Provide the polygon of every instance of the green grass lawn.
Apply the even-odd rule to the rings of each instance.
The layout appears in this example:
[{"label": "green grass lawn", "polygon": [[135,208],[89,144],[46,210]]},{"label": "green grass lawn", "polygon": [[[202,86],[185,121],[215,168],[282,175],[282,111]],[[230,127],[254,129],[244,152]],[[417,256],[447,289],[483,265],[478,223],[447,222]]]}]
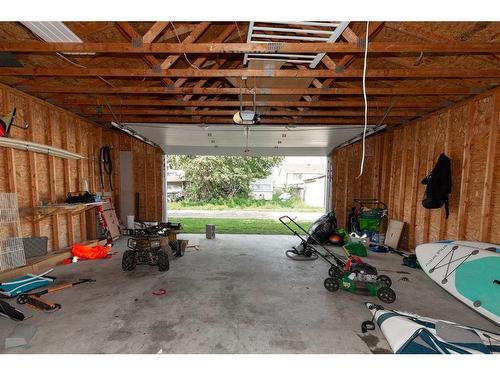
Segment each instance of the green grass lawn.
[{"label": "green grass lawn", "polygon": [[187,200],[178,202],[169,202],[168,205],[169,209],[174,210],[251,210],[274,211],[285,211],[308,212],[323,212],[323,207],[312,207],[299,200],[295,199],[287,201],[281,201],[277,199],[269,200],[270,201],[235,197],[235,198],[196,202]]},{"label": "green grass lawn", "polygon": [[[279,220],[265,219],[228,219],[218,218],[214,219],[210,218],[179,218],[172,218],[172,221],[182,223],[184,233],[205,233],[205,228],[206,224],[215,224],[216,228],[216,233],[223,234],[292,234]],[[312,223],[308,221],[299,221],[300,225],[307,229]]]}]

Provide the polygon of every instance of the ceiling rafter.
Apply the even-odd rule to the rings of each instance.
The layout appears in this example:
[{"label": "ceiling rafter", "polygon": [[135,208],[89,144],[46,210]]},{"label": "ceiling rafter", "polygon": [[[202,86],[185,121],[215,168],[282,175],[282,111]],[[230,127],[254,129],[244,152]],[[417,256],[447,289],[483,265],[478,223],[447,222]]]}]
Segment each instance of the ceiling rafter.
[{"label": "ceiling rafter", "polygon": [[[180,44],[187,44],[192,43],[198,39],[207,29],[210,25],[210,22],[202,22],[196,26],[193,30]],[[160,69],[167,69],[171,67],[182,55],[171,55],[164,60],[160,65]],[[188,59],[187,63],[191,64]],[[172,24],[174,28],[176,26]],[[185,56],[186,60],[188,58]],[[175,34],[175,28],[174,31]]]},{"label": "ceiling rafter", "polygon": [[[216,42],[224,42],[231,34],[236,28],[236,25],[232,24],[226,26],[222,32],[212,41]],[[193,63],[193,65],[200,68],[208,59],[208,57],[198,57]],[[184,85],[184,84],[187,80],[187,78],[180,78],[175,81],[174,86],[176,87],[180,87]],[[200,87],[203,86],[202,84]],[[217,65],[219,64],[214,64]]]},{"label": "ceiling rafter", "polygon": [[[129,40],[133,40],[142,39],[142,38],[132,26],[127,22],[117,22],[116,24],[120,32]],[[150,67],[158,66],[160,62],[154,55],[147,54],[142,57]],[[165,84],[169,85],[173,83],[172,79],[167,78],[161,79]]]},{"label": "ceiling rafter", "polygon": [[[353,62],[356,58],[356,55],[345,55],[339,62],[335,64],[332,59],[324,59],[324,64],[330,69],[335,69],[340,66],[341,71],[347,69]],[[368,37],[369,40],[377,35],[377,33],[381,31],[385,22],[373,22],[369,24]],[[331,87],[334,82],[334,79],[328,79],[323,82],[323,85],[327,87]],[[366,37],[365,32],[357,39],[362,39]]]},{"label": "ceiling rafter", "polygon": [[[240,107],[240,101],[236,100],[191,100],[187,101],[162,99],[128,98],[123,98],[119,99],[112,97],[108,97],[108,102],[113,105],[134,106],[184,107]],[[256,107],[276,107],[283,108],[301,106],[313,108],[333,108],[364,107],[363,101],[359,99],[350,99],[348,100],[336,100],[332,101],[328,100],[318,101],[307,103],[299,101],[256,101]],[[98,106],[104,103],[103,98],[97,97],[93,97],[83,94],[81,98],[70,95],[59,96],[55,98],[56,102],[64,102],[69,105],[87,105]],[[394,102],[394,108],[431,108],[435,103],[434,99],[430,100],[425,98],[414,99],[400,98]],[[372,99],[373,107],[384,107],[392,103],[390,99]],[[253,104],[252,101],[243,101],[243,106],[249,106]]]},{"label": "ceiling rafter", "polygon": [[[209,69],[195,69],[191,68],[181,69],[172,68],[159,70],[155,69],[121,68],[81,68],[77,67],[57,68],[0,68],[0,76],[41,76],[64,77],[134,77],[139,78],[150,77],[162,78],[182,77],[186,78],[175,81],[174,87],[181,87],[187,78],[222,78],[229,77],[306,78],[331,78],[342,79],[361,78],[363,73],[362,69],[337,70],[321,69],[249,69],[219,68],[227,59],[223,59],[220,63],[216,63]],[[495,78],[500,77],[500,69],[457,69],[451,70],[447,68],[423,68],[415,67],[411,69],[371,69],[366,73],[367,78],[411,78],[416,79],[429,78],[459,78],[463,79],[472,78]],[[204,57],[196,60],[198,66],[208,59]],[[321,89],[324,85],[313,85]]]},{"label": "ceiling rafter", "polygon": [[168,25],[168,22],[155,22],[149,30],[142,36],[143,43],[152,43],[164,30]]},{"label": "ceiling rafter", "polygon": [[[322,123],[335,125],[361,123],[363,112],[362,91],[360,85],[362,73],[359,64],[352,64],[364,53],[363,22],[353,22],[343,30],[341,43],[246,43],[241,35],[244,25],[237,30],[235,22],[175,22],[175,31],[168,21],[130,23],[125,22],[104,24],[80,22],[68,24],[78,36],[92,30],[92,38],[78,45],[68,44],[61,45],[24,40],[6,32],[0,43],[0,51],[12,51],[25,68],[0,68],[0,80],[101,123],[109,121],[112,116],[108,104],[120,109],[127,120],[192,122],[213,121],[231,123],[231,116],[240,105],[238,94],[244,93],[244,107],[253,105],[249,95],[253,90],[249,86],[240,91],[239,78],[265,78],[256,89],[259,109],[264,124],[300,122],[307,124]],[[495,54],[500,52],[500,44],[491,23],[457,23],[428,27],[428,23],[387,22],[370,22],[368,85],[370,122],[377,122],[387,107],[393,103],[393,108],[386,120],[391,124],[401,123],[493,88],[500,83],[500,72]],[[303,66],[284,65],[279,69],[244,69],[241,64],[244,52],[275,54],[325,53],[320,69],[310,70]],[[83,66],[79,67],[53,58],[55,51]],[[70,56],[67,52],[96,52],[90,56]],[[289,81],[291,87],[285,88],[275,82],[275,78]],[[113,30],[106,31],[109,25],[118,26],[126,41]],[[303,87],[294,78],[310,81],[309,87]],[[6,31],[9,23],[0,24],[0,30]],[[382,28],[385,32],[378,38],[373,37]],[[112,85],[107,87],[99,79]]]},{"label": "ceiling rafter", "polygon": [[176,39],[178,35],[179,37],[192,32],[196,26],[197,25],[188,24],[190,25],[182,25],[176,26],[175,33],[173,29],[164,31],[162,35],[159,37],[157,42],[160,42],[175,38]]},{"label": "ceiling rafter", "polygon": [[[321,62],[329,69],[333,71],[337,71],[337,67],[342,68],[339,70],[343,71],[354,61],[355,57],[354,55],[346,55],[340,60],[338,64],[334,62],[332,58],[325,54]],[[350,43],[358,43],[359,38],[348,26],[344,31],[343,35],[346,40]],[[376,22],[371,24],[369,28],[369,33],[368,37],[371,38],[382,29],[384,22]],[[327,87],[331,87],[334,81],[333,79],[328,79],[322,82],[317,79],[313,81],[314,87],[318,88]],[[307,97],[303,97],[308,101],[313,101],[319,99],[316,97]]]},{"label": "ceiling rafter", "polygon": [[[204,87],[208,81],[206,78],[205,80],[201,80],[197,82],[197,84],[193,87]],[[219,87],[222,85],[222,81],[214,81],[210,86],[210,87],[215,88]],[[230,67],[238,66],[241,63],[237,61],[230,64]],[[187,95],[182,99],[186,101],[191,99],[193,95]],[[204,101],[209,97],[205,95],[204,95],[199,98],[199,101]],[[213,67],[213,69],[217,69],[221,65],[217,64],[216,63]],[[220,62],[220,64],[224,64],[225,60]]]},{"label": "ceiling rafter", "polygon": [[[387,22],[386,26],[391,29],[414,37],[428,42],[435,43],[453,43],[457,41],[447,36],[424,30],[420,27],[413,25],[410,23],[405,23],[404,25]],[[500,62],[496,54],[492,53],[492,54],[484,56],[473,56],[474,58],[478,59],[499,65]],[[499,52],[497,51],[491,51],[494,52]]]},{"label": "ceiling rafter", "polygon": [[[122,122],[153,123],[193,123],[193,117],[196,119],[195,123],[214,124],[234,124],[232,116],[214,117],[202,116],[156,116],[150,117],[130,115],[120,115]],[[273,118],[269,117],[261,119],[259,125],[272,124],[308,124],[312,125],[329,124],[333,125],[337,124],[342,125],[358,125],[362,124],[363,115],[359,117],[343,117],[335,118],[331,117],[321,118],[299,118],[289,117],[291,118],[277,117]],[[94,118],[103,121],[114,121],[113,115],[101,115]],[[386,124],[399,124],[404,119],[400,118],[388,118]],[[373,117],[373,121],[370,121],[370,125],[375,124],[379,120]]]},{"label": "ceiling rafter", "polygon": [[[360,55],[364,53],[364,47],[357,43],[225,43],[145,43],[141,45],[136,45],[132,43],[119,43],[115,42],[103,43],[43,43],[35,41],[19,41],[15,42],[0,42],[0,52],[9,52],[40,54],[57,52],[68,53],[90,53],[113,54],[119,53],[136,55],[153,54],[204,54],[209,53],[228,54],[251,53],[307,53],[350,54]],[[413,54],[426,53],[438,55],[463,54],[485,54],[500,53],[500,42],[479,42],[415,43],[393,42],[371,42],[368,47],[368,52],[373,55],[384,54]]]},{"label": "ceiling rafter", "polygon": [[[184,116],[188,115],[211,116],[230,116],[234,115],[234,110],[206,109],[168,109],[146,108],[128,108],[120,108],[120,115],[136,115],[159,116]],[[273,110],[267,109],[259,111],[259,115],[264,116],[294,116],[317,117],[362,117],[364,114],[361,107],[357,110],[347,110],[343,109],[331,110],[315,110],[303,112],[297,110],[283,109],[279,109]],[[388,115],[388,117],[413,117],[419,114],[419,109],[393,109]],[[108,108],[99,109],[95,106],[78,106],[80,113],[87,115],[95,115],[96,113],[107,114],[112,114]],[[384,115],[385,110],[369,109],[369,117],[378,117]]]},{"label": "ceiling rafter", "polygon": [[[33,84],[24,86],[21,88],[27,92],[52,93],[50,92],[65,93],[84,93],[107,94],[138,94],[157,95],[180,94],[221,95],[238,95],[241,93],[248,95],[253,94],[254,90],[258,95],[298,95],[302,94],[319,95],[361,95],[363,90],[359,87],[325,88],[258,88],[252,89],[228,87],[219,88],[203,87],[140,87],[142,86],[103,87],[76,85],[41,85]],[[420,87],[409,87],[400,86],[396,87],[367,87],[367,95],[469,95],[479,93],[475,90],[459,87],[436,87],[432,86]]]}]

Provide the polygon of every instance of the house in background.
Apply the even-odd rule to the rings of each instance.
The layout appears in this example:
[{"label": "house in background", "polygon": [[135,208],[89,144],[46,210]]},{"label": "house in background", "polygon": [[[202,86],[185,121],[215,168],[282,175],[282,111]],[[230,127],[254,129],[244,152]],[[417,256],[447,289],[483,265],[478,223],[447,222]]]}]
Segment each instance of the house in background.
[{"label": "house in background", "polygon": [[273,172],[273,180],[275,188],[286,188],[292,186],[303,186],[304,180],[320,176],[326,174],[326,160],[322,157],[286,157],[281,166],[276,167]]},{"label": "house in background", "polygon": [[[325,176],[326,172],[326,158],[322,157],[286,157],[281,165],[277,167],[273,170],[273,175],[274,189],[286,190],[290,192],[298,199],[305,201],[306,187],[305,181],[309,179],[313,179],[321,176]],[[320,197],[317,197],[317,200],[323,202],[325,193],[324,188]],[[319,206],[324,206],[322,202]],[[324,183],[325,179],[320,180]]]},{"label": "house in background", "polygon": [[167,200],[171,202],[176,201],[183,200],[185,197],[185,190],[188,182],[185,178],[185,172],[182,170],[177,170],[169,169],[166,174],[167,176]]},{"label": "house in background", "polygon": [[315,207],[324,207],[325,201],[325,179],[326,175],[321,175],[321,176],[310,178],[304,180],[304,201],[307,205]]},{"label": "house in background", "polygon": [[273,196],[274,189],[272,176],[268,176],[267,178],[263,179],[255,180],[250,183],[250,194],[254,199],[265,200],[271,200]]}]

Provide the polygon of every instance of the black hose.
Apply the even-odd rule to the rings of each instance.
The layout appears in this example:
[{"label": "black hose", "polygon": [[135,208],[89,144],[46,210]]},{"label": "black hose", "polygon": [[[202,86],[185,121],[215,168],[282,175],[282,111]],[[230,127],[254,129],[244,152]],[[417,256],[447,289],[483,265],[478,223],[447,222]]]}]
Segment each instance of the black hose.
[{"label": "black hose", "polygon": [[110,189],[113,190],[112,179],[112,175],[113,167],[111,155],[111,147],[105,146],[100,148],[100,154],[99,158],[100,158],[99,166],[100,174],[101,186],[104,192],[104,184],[103,169],[108,176],[109,181]]},{"label": "black hose", "polygon": [[[318,255],[316,253],[312,253],[312,255],[311,256],[307,256],[299,254],[296,250],[286,250],[285,253],[288,258],[293,260],[300,261],[313,261],[317,259],[318,259]],[[289,253],[295,254],[295,256],[290,255]]]}]

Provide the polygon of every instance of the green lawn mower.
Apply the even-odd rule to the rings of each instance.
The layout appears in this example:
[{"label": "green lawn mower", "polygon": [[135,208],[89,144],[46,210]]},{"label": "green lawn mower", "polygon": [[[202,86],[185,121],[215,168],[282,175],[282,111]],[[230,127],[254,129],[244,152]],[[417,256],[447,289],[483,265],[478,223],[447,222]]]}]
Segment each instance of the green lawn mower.
[{"label": "green lawn mower", "polygon": [[391,303],[395,301],[396,295],[393,289],[391,289],[392,281],[387,275],[378,275],[376,268],[362,261],[359,257],[349,254],[344,246],[343,248],[348,257],[344,264],[343,270],[339,267],[331,267],[329,271],[329,277],[324,280],[324,286],[328,291],[333,292],[342,289],[352,293],[374,296],[378,297],[382,301],[386,303]]},{"label": "green lawn mower", "polygon": [[390,288],[392,284],[391,279],[385,275],[379,275],[376,268],[364,262],[357,256],[350,254],[343,245],[343,249],[347,257],[346,259],[342,259],[322,244],[316,237],[287,215],[284,215],[278,219],[297,236],[301,239],[302,243],[307,243],[305,236],[311,241],[310,246],[304,248],[312,253],[308,256],[314,255],[315,259],[319,258],[329,265],[328,278],[324,280],[324,287],[329,291],[334,292],[340,289],[343,289],[353,293],[376,296],[385,303],[391,303],[395,301],[396,297],[394,290]]},{"label": "green lawn mower", "polygon": [[328,291],[333,292],[342,289],[352,293],[374,296],[378,297],[382,301],[386,303],[391,303],[395,301],[396,295],[394,291],[390,286],[390,278],[384,275],[377,276],[375,281],[360,281],[355,274],[346,272],[340,278],[332,277],[325,279],[324,284],[325,287]]}]

